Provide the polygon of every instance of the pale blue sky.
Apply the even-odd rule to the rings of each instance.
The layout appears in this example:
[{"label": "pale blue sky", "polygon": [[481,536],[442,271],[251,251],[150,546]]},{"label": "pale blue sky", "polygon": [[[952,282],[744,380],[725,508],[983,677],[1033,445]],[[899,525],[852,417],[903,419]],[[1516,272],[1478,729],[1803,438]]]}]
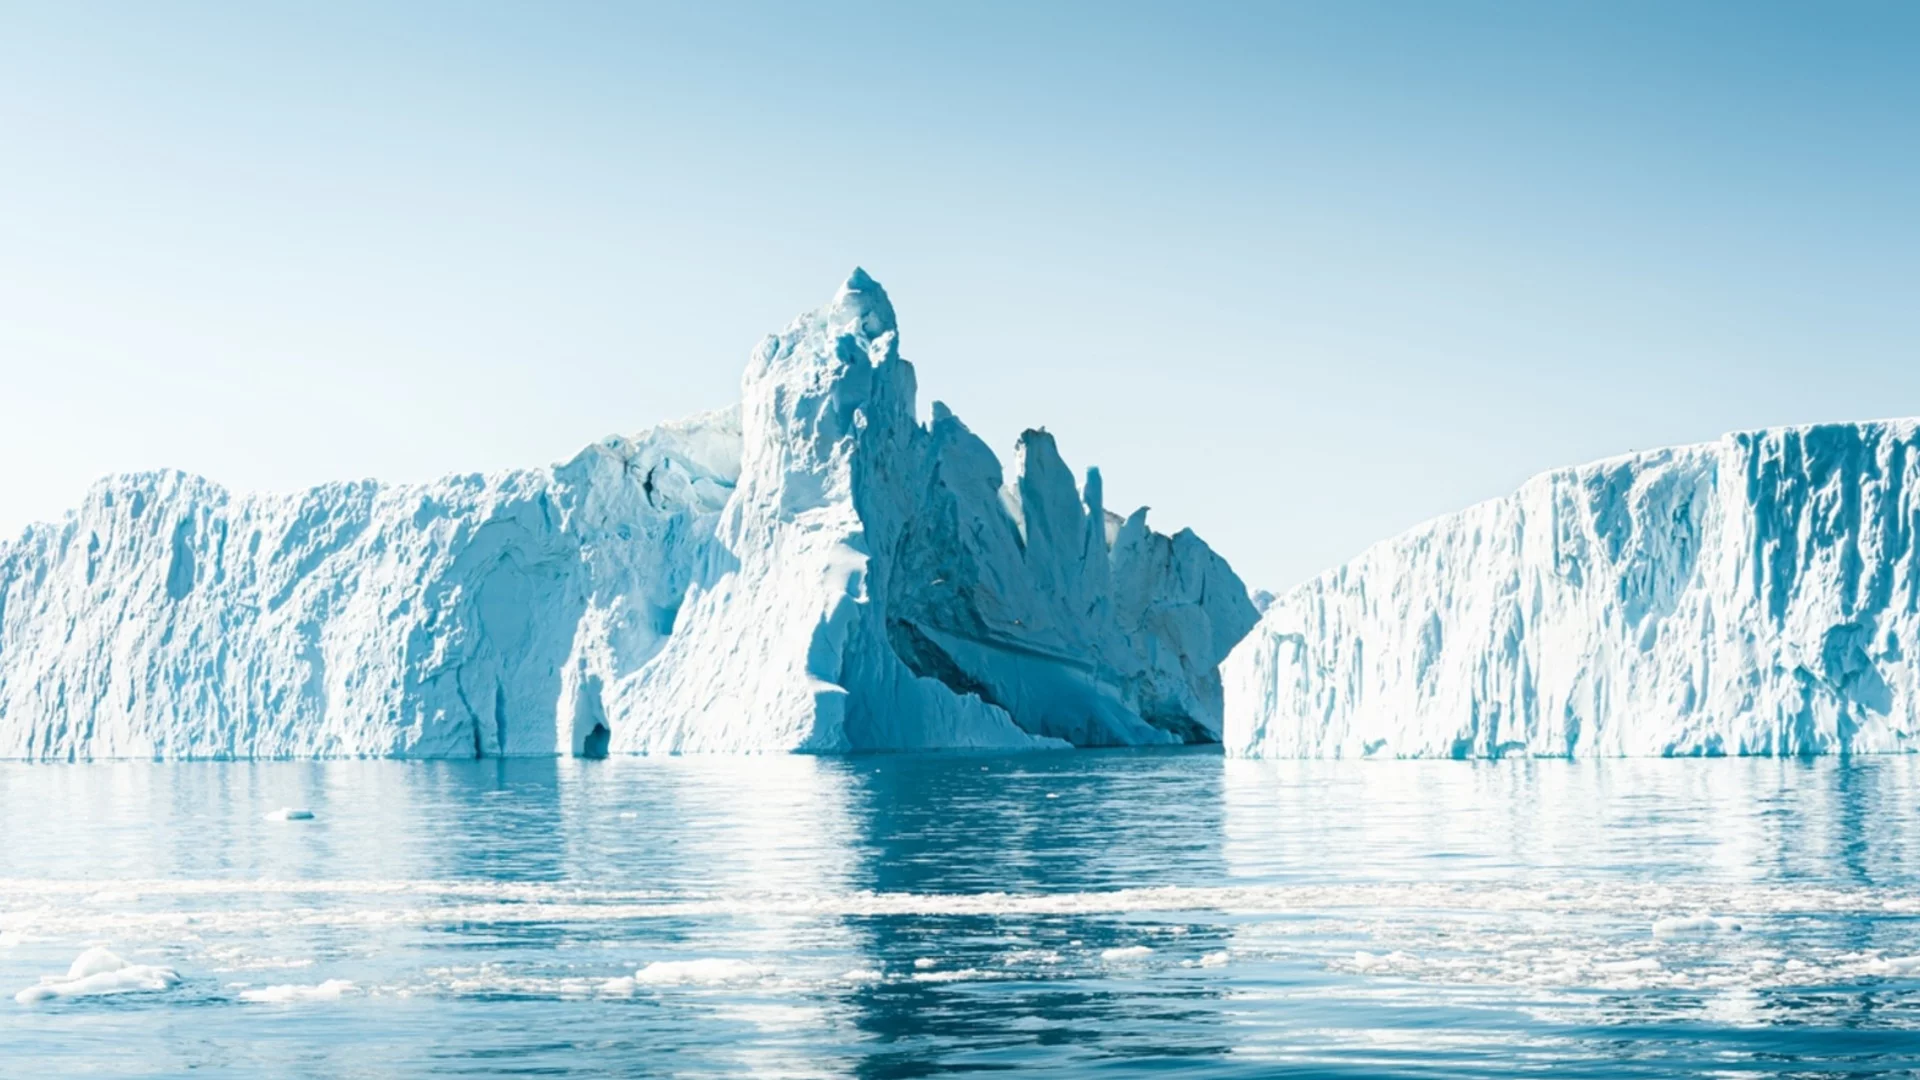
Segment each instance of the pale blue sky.
[{"label": "pale blue sky", "polygon": [[1315,3],[1135,5],[619,4],[22,4],[0,4],[0,534],[63,512],[99,473],[167,465],[201,472],[243,489],[373,475],[396,480],[562,459],[593,438],[730,402],[750,347],[863,264],[892,292],[922,384],[1004,452],[1022,426],[1047,425],[1074,466],[1101,465],[1111,506],[1151,504],[1159,527],[1194,526],[1258,586],[1285,587],[1421,519],[1505,492],[1539,469],[1745,427],[1920,412],[1920,5]]}]

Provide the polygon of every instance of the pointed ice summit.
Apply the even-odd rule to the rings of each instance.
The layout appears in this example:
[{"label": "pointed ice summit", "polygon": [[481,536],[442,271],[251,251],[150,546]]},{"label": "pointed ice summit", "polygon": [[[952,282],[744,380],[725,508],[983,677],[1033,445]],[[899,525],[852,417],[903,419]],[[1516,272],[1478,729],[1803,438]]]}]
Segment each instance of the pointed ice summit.
[{"label": "pointed ice summit", "polygon": [[1626,456],[1537,476],[1515,493],[1418,526],[1277,599],[1225,665],[1228,751],[1258,757],[1433,757],[1861,754],[1920,750],[1920,420],[1778,429],[1730,435],[1717,442]]},{"label": "pointed ice summit", "polygon": [[1233,570],[1189,531],[1168,537],[1105,511],[1097,471],[1079,485],[1043,431],[1022,435],[1010,481],[989,448],[938,403],[929,426],[917,422],[914,368],[900,356],[893,304],[872,277],[857,269],[827,307],[801,317],[752,353],[738,408],[603,441],[556,468],[453,478],[422,486],[335,484],[292,495],[234,497],[207,481],[171,472],[104,480],[63,523],[37,526],[0,551],[0,756],[20,758],[575,754],[1124,745],[1219,740],[1222,709],[1218,663],[1258,617]]}]

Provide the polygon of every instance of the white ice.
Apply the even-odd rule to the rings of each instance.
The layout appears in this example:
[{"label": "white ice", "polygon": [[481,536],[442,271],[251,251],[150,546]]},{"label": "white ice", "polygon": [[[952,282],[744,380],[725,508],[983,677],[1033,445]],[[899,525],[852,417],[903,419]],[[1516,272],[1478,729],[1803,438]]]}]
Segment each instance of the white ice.
[{"label": "white ice", "polygon": [[1739,932],[1742,928],[1738,921],[1732,918],[1716,916],[1706,913],[1701,913],[1689,916],[1670,916],[1655,920],[1651,927],[1654,937],[1664,937]]},{"label": "white ice", "polygon": [[346,995],[356,992],[357,988],[353,981],[342,979],[330,979],[314,985],[286,984],[241,990],[238,996],[243,1001],[253,1003],[278,1004],[336,1001]]},{"label": "white ice", "polygon": [[830,303],[765,340],[748,362],[737,407],[594,444],[563,465],[405,485],[353,481],[286,495],[241,495],[174,471],[113,477],[93,487],[78,510],[0,547],[0,757],[33,759],[360,756],[471,757],[638,752],[765,752],[1137,744],[1218,740],[1222,721],[1218,663],[1257,618],[1244,587],[1225,562],[1188,530],[1168,536],[1105,509],[1098,471],[1077,480],[1044,430],[1022,435],[1008,476],[993,453],[940,403],[919,422],[915,370],[901,355],[893,307],[877,283],[857,270]]},{"label": "white ice", "polygon": [[632,977],[635,985],[654,986],[677,986],[681,985],[718,986],[757,982],[769,974],[759,967],[743,960],[726,958],[702,958],[690,960],[658,961],[648,963]]},{"label": "white ice", "polygon": [[1904,752],[1920,743],[1920,420],[1775,429],[1730,435],[1716,442],[1636,454],[1536,476],[1517,492],[1420,525],[1274,600],[1223,666],[1229,753],[1273,757],[1422,757],[1788,755]]},{"label": "white ice", "polygon": [[34,985],[25,988],[15,993],[15,1001],[23,1005],[55,999],[89,997],[135,992],[167,990],[179,984],[180,978],[176,972],[166,967],[130,963],[100,945],[81,952],[64,976],[44,976]]}]

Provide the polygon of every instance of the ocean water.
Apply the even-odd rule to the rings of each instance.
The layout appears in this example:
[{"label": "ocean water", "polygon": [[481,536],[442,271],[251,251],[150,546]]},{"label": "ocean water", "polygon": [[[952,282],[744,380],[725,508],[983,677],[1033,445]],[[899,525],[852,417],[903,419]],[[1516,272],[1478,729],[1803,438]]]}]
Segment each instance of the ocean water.
[{"label": "ocean water", "polygon": [[[1062,1076],[1164,1071],[1199,1076],[1920,1076],[1920,760],[1248,763],[1183,751],[874,757],[551,761],[0,765],[0,1076],[407,1077],[734,1075],[908,1077],[950,1072],[1049,1069]],[[179,977],[167,989],[15,1001],[93,945]],[[282,806],[311,809],[313,820],[268,820]]]}]

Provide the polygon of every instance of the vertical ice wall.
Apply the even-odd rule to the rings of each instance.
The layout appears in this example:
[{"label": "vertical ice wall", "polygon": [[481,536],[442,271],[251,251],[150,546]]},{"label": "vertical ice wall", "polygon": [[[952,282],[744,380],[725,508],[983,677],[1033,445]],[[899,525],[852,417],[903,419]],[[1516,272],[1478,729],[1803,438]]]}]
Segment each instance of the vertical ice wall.
[{"label": "vertical ice wall", "polygon": [[1920,434],[1909,420],[1782,429],[1727,436],[1719,442],[1628,456],[1537,476],[1515,494],[1421,525],[1276,600],[1225,665],[1229,752],[1255,756],[1790,755],[1911,751],[1920,739]]},{"label": "vertical ice wall", "polygon": [[636,750],[741,749],[835,751],[939,746],[1116,745],[1219,739],[1218,661],[1255,619],[1244,588],[1224,562],[1186,531],[1171,540],[1145,529],[1143,511],[1110,539],[1096,472],[1084,497],[1044,432],[1023,435],[1011,485],[988,448],[937,403],[931,427],[917,423],[915,371],[900,355],[893,306],[873,279],[857,271],[830,305],[797,321],[757,349],[743,382],[741,475],[716,534],[734,568],[696,591],[661,659],[616,689],[619,711],[636,722],[615,729],[614,746]]}]

